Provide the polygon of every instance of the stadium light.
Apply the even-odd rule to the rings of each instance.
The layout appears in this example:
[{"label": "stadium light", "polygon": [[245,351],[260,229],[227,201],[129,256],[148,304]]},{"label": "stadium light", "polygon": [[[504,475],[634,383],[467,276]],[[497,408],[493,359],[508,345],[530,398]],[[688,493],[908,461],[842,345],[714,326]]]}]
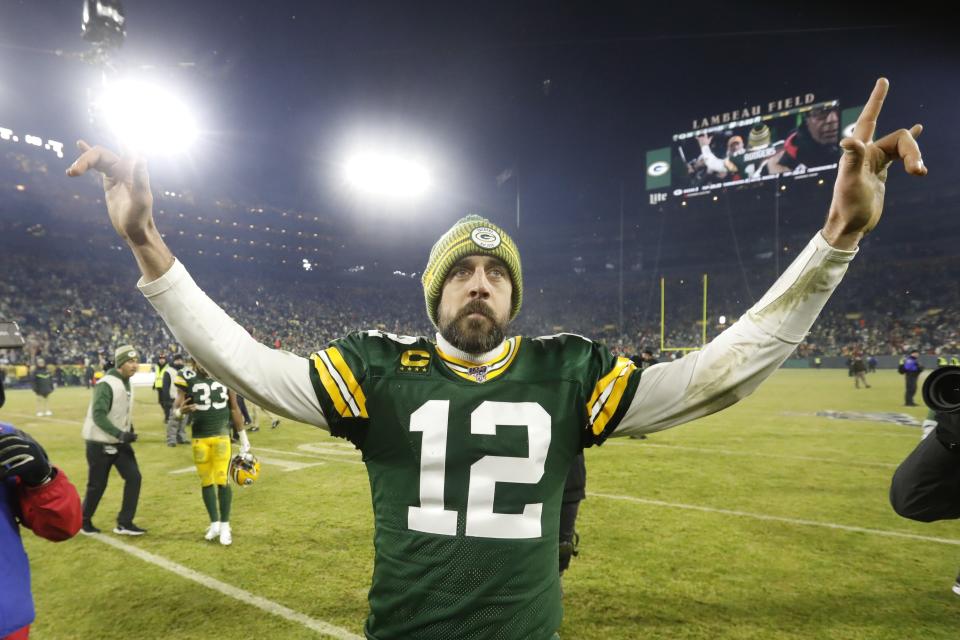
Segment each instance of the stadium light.
[{"label": "stadium light", "polygon": [[121,144],[148,155],[171,155],[186,152],[197,138],[199,133],[196,120],[187,105],[169,90],[159,86],[128,79],[109,84],[94,104],[94,109],[102,123],[113,131]]},{"label": "stadium light", "polygon": [[422,162],[416,159],[404,157],[396,153],[380,151],[363,150],[352,153],[344,165],[344,176],[348,184],[359,192],[379,199],[407,201],[414,200],[424,195],[431,186],[430,173]]}]

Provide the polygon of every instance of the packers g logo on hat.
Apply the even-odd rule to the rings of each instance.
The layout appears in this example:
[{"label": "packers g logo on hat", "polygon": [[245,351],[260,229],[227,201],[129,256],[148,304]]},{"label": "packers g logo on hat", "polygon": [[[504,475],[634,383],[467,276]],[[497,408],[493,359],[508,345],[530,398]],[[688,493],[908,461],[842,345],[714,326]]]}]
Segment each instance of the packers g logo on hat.
[{"label": "packers g logo on hat", "polygon": [[488,227],[476,227],[471,233],[471,238],[475,244],[484,249],[493,249],[500,245],[501,241],[501,237],[495,230]]},{"label": "packers g logo on hat", "polygon": [[114,366],[118,368],[128,361],[135,360],[138,358],[137,351],[130,345],[122,345],[115,350],[114,355]]},{"label": "packers g logo on hat", "polygon": [[435,244],[431,250],[428,262],[422,276],[422,281],[428,316],[434,325],[438,324],[437,308],[442,294],[443,286],[452,267],[463,258],[473,255],[485,255],[495,257],[504,263],[509,273],[512,283],[512,303],[510,319],[515,318],[521,306],[523,289],[521,264],[519,252],[512,238],[504,231],[485,218],[471,214],[457,221]]}]

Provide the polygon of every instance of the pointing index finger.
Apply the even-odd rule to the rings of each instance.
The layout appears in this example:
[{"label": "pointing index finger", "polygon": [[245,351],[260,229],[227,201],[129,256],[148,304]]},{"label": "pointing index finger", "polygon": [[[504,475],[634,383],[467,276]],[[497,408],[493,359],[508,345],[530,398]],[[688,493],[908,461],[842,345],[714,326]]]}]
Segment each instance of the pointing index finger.
[{"label": "pointing index finger", "polygon": [[875,132],[879,115],[889,88],[889,81],[885,78],[880,77],[877,81],[873,90],[856,123],[853,137],[865,143],[869,143],[872,139]]}]

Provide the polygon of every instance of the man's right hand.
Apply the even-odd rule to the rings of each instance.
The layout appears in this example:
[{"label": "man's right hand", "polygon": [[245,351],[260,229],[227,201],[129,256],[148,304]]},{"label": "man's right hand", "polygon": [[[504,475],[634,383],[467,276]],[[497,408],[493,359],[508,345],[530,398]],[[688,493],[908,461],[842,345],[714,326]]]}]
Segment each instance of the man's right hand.
[{"label": "man's right hand", "polygon": [[119,443],[127,444],[135,442],[138,438],[137,434],[133,432],[122,431],[118,437]]},{"label": "man's right hand", "polygon": [[129,242],[139,244],[144,241],[147,229],[153,226],[152,208],[153,200],[145,161],[141,158],[131,158],[121,157],[106,148],[99,146],[92,147],[81,139],[77,145],[82,154],[67,170],[67,175],[73,177],[84,175],[90,168],[103,174],[103,185],[108,212],[112,223],[118,234]]},{"label": "man's right hand", "polygon": [[114,229],[131,247],[146,280],[151,281],[161,276],[172,266],[174,259],[155,226],[152,212],[153,200],[145,159],[141,158],[122,157],[104,147],[96,146],[92,147],[81,139],[77,145],[82,154],[65,172],[72,177],[82,176],[92,169],[102,174],[105,197],[109,216]]}]

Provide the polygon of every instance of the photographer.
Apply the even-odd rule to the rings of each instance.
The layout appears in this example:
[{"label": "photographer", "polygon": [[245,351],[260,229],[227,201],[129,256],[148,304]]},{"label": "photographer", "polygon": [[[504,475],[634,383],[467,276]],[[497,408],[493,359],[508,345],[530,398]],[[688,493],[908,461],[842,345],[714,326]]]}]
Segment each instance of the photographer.
[{"label": "photographer", "polygon": [[[923,386],[923,399],[931,410],[924,424],[924,435],[920,443],[899,466],[893,477],[890,492],[891,505],[900,516],[923,522],[960,518],[960,367],[942,367],[931,374]],[[953,587],[953,592],[960,596],[960,576]]]}]

